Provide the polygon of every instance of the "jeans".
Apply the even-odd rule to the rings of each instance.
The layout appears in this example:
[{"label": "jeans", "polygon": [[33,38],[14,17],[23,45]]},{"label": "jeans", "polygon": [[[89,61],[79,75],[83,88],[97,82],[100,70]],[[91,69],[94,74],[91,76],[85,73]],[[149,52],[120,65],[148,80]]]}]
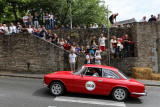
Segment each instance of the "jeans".
[{"label": "jeans", "polygon": [[116,58],[117,57],[117,53],[118,49],[115,47],[113,48],[114,52],[114,57]]},{"label": "jeans", "polygon": [[130,46],[125,46],[125,57],[130,57]]},{"label": "jeans", "polygon": [[49,20],[50,29],[54,29],[54,20],[50,19],[52,20]]},{"label": "jeans", "polygon": [[48,30],[50,28],[49,24],[45,24],[46,29]]},{"label": "jeans", "polygon": [[34,21],[35,28],[38,28],[39,24],[39,22],[38,21]]},{"label": "jeans", "polygon": [[32,27],[33,23],[34,22],[29,22],[29,26],[30,24]]}]

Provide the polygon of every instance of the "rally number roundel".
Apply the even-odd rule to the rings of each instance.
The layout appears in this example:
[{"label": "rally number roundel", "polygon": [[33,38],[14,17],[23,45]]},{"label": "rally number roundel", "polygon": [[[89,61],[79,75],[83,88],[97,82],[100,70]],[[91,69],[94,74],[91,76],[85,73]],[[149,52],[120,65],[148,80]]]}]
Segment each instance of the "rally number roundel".
[{"label": "rally number roundel", "polygon": [[95,89],[96,86],[94,82],[92,81],[88,81],[85,86],[87,90],[91,91]]}]

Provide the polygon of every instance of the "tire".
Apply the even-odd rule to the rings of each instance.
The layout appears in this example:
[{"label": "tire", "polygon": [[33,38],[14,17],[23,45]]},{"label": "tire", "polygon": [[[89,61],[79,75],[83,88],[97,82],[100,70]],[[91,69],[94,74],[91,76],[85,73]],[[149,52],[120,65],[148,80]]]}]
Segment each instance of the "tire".
[{"label": "tire", "polygon": [[55,82],[51,83],[50,87],[50,91],[52,95],[57,96],[59,96],[63,94],[65,90],[65,89],[64,85],[60,82]]},{"label": "tire", "polygon": [[124,88],[119,87],[114,89],[113,88],[112,94],[112,98],[117,101],[125,101],[127,99],[128,95],[128,91]]}]

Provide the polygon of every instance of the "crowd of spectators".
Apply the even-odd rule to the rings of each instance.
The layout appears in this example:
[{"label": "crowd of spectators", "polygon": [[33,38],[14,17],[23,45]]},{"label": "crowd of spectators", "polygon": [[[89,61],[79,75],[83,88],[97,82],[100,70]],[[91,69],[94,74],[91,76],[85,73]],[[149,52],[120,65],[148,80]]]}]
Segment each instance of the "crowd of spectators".
[{"label": "crowd of spectators", "polygon": [[[25,14],[25,15],[23,18],[23,23],[22,27],[21,25],[18,21],[16,27],[12,22],[9,27],[9,28],[4,24],[0,23],[0,33],[7,33],[11,34],[12,33],[16,33],[27,32],[35,35],[47,41],[48,42],[52,43],[66,50],[71,51],[71,53],[69,56],[69,60],[71,68],[73,71],[75,69],[76,57],[80,54],[84,54],[86,57],[85,63],[89,64],[93,64],[93,63],[101,65],[101,59],[102,61],[101,53],[110,50],[106,49],[106,40],[109,40],[102,34],[98,37],[100,38],[96,38],[94,35],[89,45],[85,46],[80,46],[71,40],[72,39],[68,36],[66,40],[63,39],[65,38],[59,38],[56,33],[52,33],[51,29],[58,29],[57,25],[53,26],[54,24],[54,17],[51,11],[50,14],[46,13],[45,20],[45,25],[41,26],[40,24],[39,26],[39,17],[40,17],[36,12],[34,18],[29,12],[29,15]],[[134,46],[134,42],[129,38],[127,34],[120,38],[116,38],[116,36],[113,36],[110,41],[109,48],[110,46],[111,58],[113,59],[117,57],[117,56],[120,58],[125,57],[129,57],[134,56],[133,48]],[[79,25],[76,25],[76,27],[72,27],[77,29],[82,28],[86,29],[87,28],[84,23],[80,28]],[[90,27],[88,28],[99,28],[96,22],[94,25],[90,24]],[[67,23],[66,26],[62,25],[61,28],[62,29],[70,29],[69,25]],[[101,28],[106,28],[105,24],[101,23]]]},{"label": "crowd of spectators", "polygon": [[[75,62],[71,62],[70,65],[72,70],[75,69],[75,65],[77,56],[80,54],[84,54],[86,57],[85,63],[88,64],[96,64],[101,65],[101,61],[102,59],[101,54],[104,52],[106,52],[110,50],[106,49],[106,46],[105,46],[107,38],[104,37],[102,33],[99,38],[96,38],[94,35],[93,37],[91,41],[90,40],[90,45],[87,45],[85,49],[84,46],[80,46],[77,44],[76,44],[70,40],[70,38],[69,36],[62,46],[61,42],[63,42],[62,40],[60,43],[63,48],[67,50],[71,50],[71,54],[69,56],[69,61],[70,63],[70,59],[74,59]],[[110,45],[111,59],[113,59],[117,57],[119,58],[128,57],[134,57],[134,41],[126,34],[120,38],[116,38],[116,36],[112,36],[111,40],[110,41]]]},{"label": "crowd of spectators", "polygon": [[[46,30],[47,30],[51,29],[49,30],[55,29],[53,30],[62,29],[70,29],[69,25],[68,24],[59,26],[55,25],[54,20],[55,22],[55,18],[52,12],[51,12],[48,14],[47,12],[44,17],[45,21],[44,25],[40,25],[39,23],[41,15],[38,15],[36,11],[32,17],[32,14],[30,13],[25,13],[25,15],[23,17],[23,22],[21,25],[18,21],[16,25],[13,24],[15,23],[10,23],[10,26],[7,27],[6,24],[4,24],[0,23],[0,33],[9,33],[7,34],[16,33],[25,32],[34,33],[36,31],[38,33],[40,33],[41,30],[44,26]],[[89,27],[88,25],[88,27],[84,24],[81,26],[77,24],[78,25],[73,26],[73,29],[77,29],[84,28],[82,29],[91,28],[106,28],[105,24],[101,23],[101,27],[99,27],[97,23],[95,23],[94,22],[93,27],[91,23]]]},{"label": "crowd of spectators", "polygon": [[151,16],[148,21],[147,21],[146,16],[142,17],[144,18],[139,21],[141,22],[160,22],[160,15],[159,13],[157,17],[153,15],[151,15]]}]

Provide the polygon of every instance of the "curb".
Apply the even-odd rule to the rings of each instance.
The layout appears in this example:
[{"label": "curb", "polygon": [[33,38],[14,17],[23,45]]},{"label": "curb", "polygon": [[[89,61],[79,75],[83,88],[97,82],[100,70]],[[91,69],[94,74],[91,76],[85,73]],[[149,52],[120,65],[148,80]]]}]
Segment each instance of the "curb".
[{"label": "curb", "polygon": [[[43,76],[30,76],[20,75],[6,74],[0,74],[0,76],[10,77],[14,77],[25,78],[38,79],[43,79]],[[159,83],[158,85],[156,84],[148,84],[141,81],[141,83],[142,83],[146,86],[159,87],[160,87]]]},{"label": "curb", "polygon": [[160,85],[156,85],[148,84],[143,84],[146,86],[156,87],[160,87]]},{"label": "curb", "polygon": [[16,75],[12,75],[6,74],[8,75],[2,74],[0,74],[0,76],[13,77],[26,78],[39,79],[43,79],[43,77],[35,77],[33,76],[34,77],[29,76],[25,76],[19,75],[20,76]]}]

